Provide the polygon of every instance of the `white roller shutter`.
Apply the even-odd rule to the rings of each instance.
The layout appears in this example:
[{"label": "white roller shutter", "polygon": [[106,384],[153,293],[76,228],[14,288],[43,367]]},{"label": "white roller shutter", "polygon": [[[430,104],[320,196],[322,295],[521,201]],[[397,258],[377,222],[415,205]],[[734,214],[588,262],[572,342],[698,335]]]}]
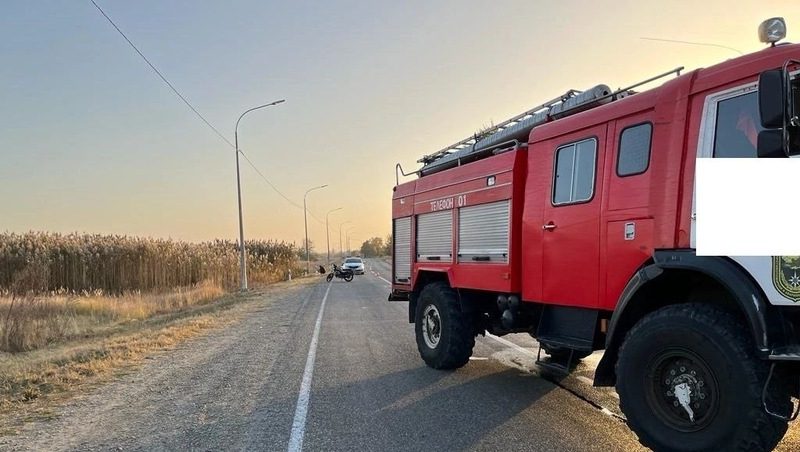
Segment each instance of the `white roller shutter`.
[{"label": "white roller shutter", "polygon": [[436,261],[448,262],[452,261],[452,253],[453,241],[452,237],[453,227],[453,214],[451,210],[422,214],[417,216],[417,260],[421,262]]},{"label": "white roller shutter", "polygon": [[410,282],[411,266],[411,217],[398,218],[394,220],[393,231],[394,253],[394,281],[400,283],[406,283]]},{"label": "white roller shutter", "polygon": [[467,207],[459,209],[459,235],[458,258],[459,262],[508,262],[509,244],[510,200],[496,202]]}]

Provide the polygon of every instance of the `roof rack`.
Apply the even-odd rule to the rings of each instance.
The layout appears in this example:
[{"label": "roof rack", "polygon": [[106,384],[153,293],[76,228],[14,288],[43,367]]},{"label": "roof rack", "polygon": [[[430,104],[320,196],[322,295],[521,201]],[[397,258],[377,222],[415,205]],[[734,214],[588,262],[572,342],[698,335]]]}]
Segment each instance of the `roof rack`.
[{"label": "roof rack", "polygon": [[680,67],[614,92],[606,85],[598,85],[586,91],[580,91],[572,89],[561,95],[513,117],[485,131],[462,140],[433,153],[422,157],[417,161],[424,166],[411,174],[418,173],[421,177],[491,155],[497,149],[515,142],[519,145],[519,140],[526,142],[531,130],[538,125],[587,110],[633,94],[632,89],[674,73],[678,75],[685,67]]}]

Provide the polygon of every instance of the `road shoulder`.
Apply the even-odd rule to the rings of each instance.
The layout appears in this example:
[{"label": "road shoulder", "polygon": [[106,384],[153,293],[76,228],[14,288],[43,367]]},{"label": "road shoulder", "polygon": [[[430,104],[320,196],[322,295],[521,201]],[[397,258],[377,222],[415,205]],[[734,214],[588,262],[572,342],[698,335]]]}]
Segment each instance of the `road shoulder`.
[{"label": "road shoulder", "polygon": [[138,322],[108,336],[88,338],[16,355],[3,354],[0,359],[0,436],[19,434],[31,421],[45,421],[58,417],[61,408],[70,401],[120,377],[134,373],[156,354],[171,350],[186,342],[241,320],[252,309],[318,282],[318,278],[306,278],[267,286],[242,294],[228,294],[211,303]]}]

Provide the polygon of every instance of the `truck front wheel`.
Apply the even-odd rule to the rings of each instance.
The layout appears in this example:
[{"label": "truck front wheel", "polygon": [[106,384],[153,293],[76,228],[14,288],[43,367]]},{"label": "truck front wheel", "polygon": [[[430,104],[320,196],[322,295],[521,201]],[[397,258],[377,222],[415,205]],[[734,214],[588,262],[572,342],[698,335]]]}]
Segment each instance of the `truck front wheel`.
[{"label": "truck front wheel", "polygon": [[434,282],[424,287],[417,302],[415,320],[415,335],[419,353],[426,364],[430,367],[437,369],[455,369],[461,367],[467,363],[471,355],[475,342],[471,318],[461,311],[456,292],[445,283],[441,282]]},{"label": "truck front wheel", "polygon": [[[642,318],[629,332],[619,352],[617,367],[617,388],[620,398],[620,406],[628,419],[628,423],[644,445],[656,450],[686,451],[747,450],[772,450],[787,430],[787,422],[765,413],[762,407],[761,394],[769,368],[768,363],[757,358],[746,327],[730,313],[706,304],[692,303],[664,307]],[[770,384],[770,407],[787,416],[792,407],[788,387],[777,382]]]}]

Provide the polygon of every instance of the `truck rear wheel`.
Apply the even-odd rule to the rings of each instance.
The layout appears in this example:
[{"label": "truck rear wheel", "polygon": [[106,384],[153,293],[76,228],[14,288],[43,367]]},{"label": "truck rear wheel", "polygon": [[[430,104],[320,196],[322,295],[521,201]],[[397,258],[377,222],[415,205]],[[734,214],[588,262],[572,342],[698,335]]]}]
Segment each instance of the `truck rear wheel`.
[{"label": "truck rear wheel", "polygon": [[[620,407],[627,417],[629,426],[639,437],[641,443],[655,450],[685,451],[748,450],[772,450],[786,432],[787,422],[764,413],[760,396],[769,370],[768,363],[757,358],[746,327],[729,313],[709,305],[692,303],[664,307],[644,317],[629,332],[620,350],[617,366],[617,388],[620,398]],[[791,410],[791,401],[788,389],[785,385],[770,383],[770,408],[787,416]]]},{"label": "truck rear wheel", "polygon": [[437,369],[455,369],[464,366],[468,361],[475,343],[475,338],[470,317],[461,311],[456,292],[445,283],[441,282],[434,282],[424,287],[420,294],[415,313],[415,336],[420,355],[428,366]]}]

